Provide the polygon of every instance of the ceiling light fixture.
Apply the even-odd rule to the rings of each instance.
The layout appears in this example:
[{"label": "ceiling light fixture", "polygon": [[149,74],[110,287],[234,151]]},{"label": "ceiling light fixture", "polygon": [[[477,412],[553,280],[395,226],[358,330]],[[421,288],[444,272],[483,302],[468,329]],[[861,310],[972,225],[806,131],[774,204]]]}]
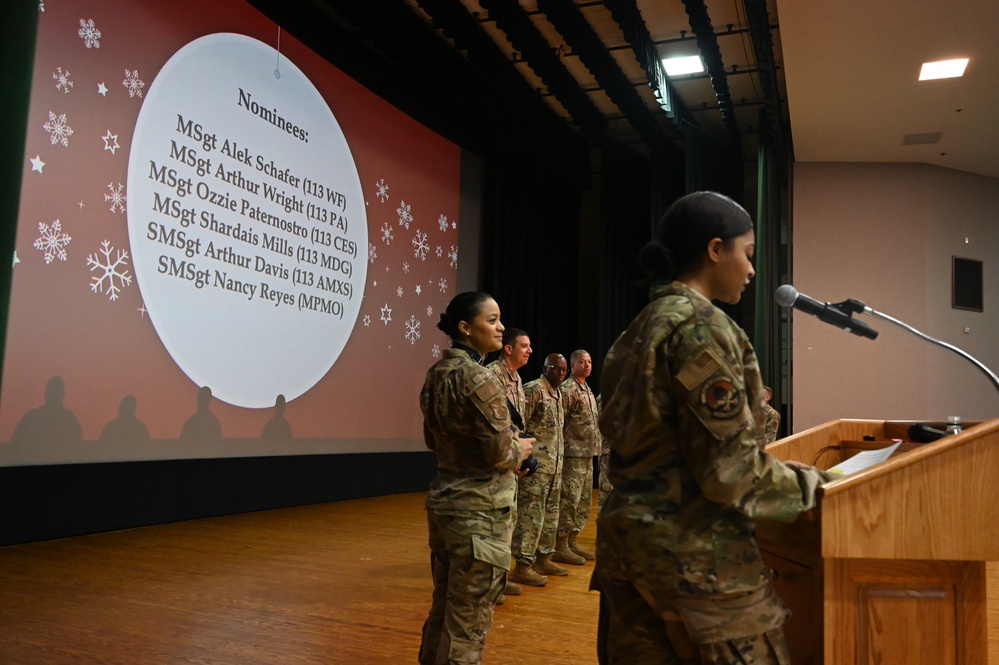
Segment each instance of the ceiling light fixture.
[{"label": "ceiling light fixture", "polygon": [[668,76],[671,77],[704,72],[705,68],[699,55],[687,56],[666,58],[661,61]]},{"label": "ceiling light fixture", "polygon": [[962,77],[970,59],[966,58],[949,60],[923,63],[919,77],[919,81],[947,78]]}]

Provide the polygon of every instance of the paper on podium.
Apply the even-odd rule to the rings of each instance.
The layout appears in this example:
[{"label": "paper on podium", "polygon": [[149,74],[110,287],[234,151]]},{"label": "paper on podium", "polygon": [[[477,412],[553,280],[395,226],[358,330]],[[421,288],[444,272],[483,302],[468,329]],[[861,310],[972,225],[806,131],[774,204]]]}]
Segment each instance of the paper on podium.
[{"label": "paper on podium", "polygon": [[870,467],[886,460],[893,454],[902,442],[898,440],[894,445],[881,449],[861,452],[849,458],[835,467],[830,468],[827,472],[834,475],[849,475]]}]

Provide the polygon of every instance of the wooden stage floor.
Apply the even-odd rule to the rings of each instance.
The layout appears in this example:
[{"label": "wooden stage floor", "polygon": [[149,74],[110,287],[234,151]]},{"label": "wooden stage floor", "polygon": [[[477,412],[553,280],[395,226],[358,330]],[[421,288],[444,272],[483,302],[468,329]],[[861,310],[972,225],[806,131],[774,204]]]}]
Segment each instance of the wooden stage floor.
[{"label": "wooden stage floor", "polygon": [[[167,665],[292,665],[303,664],[396,665],[416,662],[422,625],[430,604],[431,584],[423,492],[238,515],[0,548],[0,663],[7,665]],[[572,567],[569,577],[552,577],[545,588],[531,588],[497,608],[483,661],[486,665],[595,664],[598,594],[587,590],[593,563]],[[593,548],[595,507],[589,524],[578,540],[588,548]]]}]

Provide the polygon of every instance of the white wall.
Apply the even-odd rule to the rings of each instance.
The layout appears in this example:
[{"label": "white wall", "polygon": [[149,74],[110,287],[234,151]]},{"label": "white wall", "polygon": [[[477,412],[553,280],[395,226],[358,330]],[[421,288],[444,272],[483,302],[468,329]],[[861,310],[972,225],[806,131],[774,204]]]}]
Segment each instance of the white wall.
[{"label": "white wall", "polygon": [[[797,290],[818,300],[835,303],[852,297],[933,337],[964,350],[999,374],[999,180],[927,165],[908,164],[797,163],[793,171],[792,280]],[[953,352],[926,342],[888,322],[866,315],[857,317],[881,332],[876,340],[863,339],[797,311],[793,314],[792,359],[792,432],[838,418],[945,420],[948,415],[960,415],[967,421],[999,417],[999,392],[979,369]],[[951,308],[951,256],[983,260],[984,313]]]}]

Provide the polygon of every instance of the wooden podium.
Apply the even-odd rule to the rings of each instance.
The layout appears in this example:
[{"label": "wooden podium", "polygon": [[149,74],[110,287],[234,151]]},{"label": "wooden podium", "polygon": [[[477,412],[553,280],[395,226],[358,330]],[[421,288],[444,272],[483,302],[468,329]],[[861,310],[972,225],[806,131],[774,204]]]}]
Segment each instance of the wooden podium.
[{"label": "wooden podium", "polygon": [[[789,525],[759,520],[757,536],[764,558],[773,571],[774,584],[794,614],[785,627],[794,665],[987,665],[999,665],[999,423],[998,419],[967,426],[963,432],[928,444],[903,443],[889,460],[822,486],[819,510]],[[767,451],[779,459],[802,461],[827,470],[861,450],[886,448],[895,439],[907,439],[908,421],[843,420],[822,425],[768,445]],[[943,423],[927,423],[943,430]]]}]

